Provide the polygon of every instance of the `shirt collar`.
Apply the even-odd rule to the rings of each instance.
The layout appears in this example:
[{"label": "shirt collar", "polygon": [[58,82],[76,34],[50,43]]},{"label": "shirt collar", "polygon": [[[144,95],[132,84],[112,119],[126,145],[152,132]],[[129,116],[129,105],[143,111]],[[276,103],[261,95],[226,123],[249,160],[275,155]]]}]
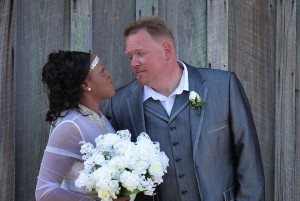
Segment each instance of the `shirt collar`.
[{"label": "shirt collar", "polygon": [[[182,94],[183,91],[189,91],[189,84],[188,77],[188,73],[186,65],[182,61],[178,60],[178,63],[183,66],[183,73],[181,77],[179,85],[177,87],[172,93],[169,97],[176,95]],[[168,97],[165,96],[153,90],[152,88],[145,85],[143,88],[144,88],[143,99],[143,101],[145,101],[151,97],[155,100],[165,101]]]}]

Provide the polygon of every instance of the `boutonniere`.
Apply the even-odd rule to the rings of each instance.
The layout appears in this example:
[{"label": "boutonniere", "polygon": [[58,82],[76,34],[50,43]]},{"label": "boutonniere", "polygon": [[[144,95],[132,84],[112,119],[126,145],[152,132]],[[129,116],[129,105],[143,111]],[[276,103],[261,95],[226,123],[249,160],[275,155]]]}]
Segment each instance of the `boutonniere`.
[{"label": "boutonniere", "polygon": [[195,91],[191,91],[189,95],[189,101],[191,105],[192,108],[197,110],[197,114],[200,115],[201,109],[202,106],[206,104],[201,98]]}]

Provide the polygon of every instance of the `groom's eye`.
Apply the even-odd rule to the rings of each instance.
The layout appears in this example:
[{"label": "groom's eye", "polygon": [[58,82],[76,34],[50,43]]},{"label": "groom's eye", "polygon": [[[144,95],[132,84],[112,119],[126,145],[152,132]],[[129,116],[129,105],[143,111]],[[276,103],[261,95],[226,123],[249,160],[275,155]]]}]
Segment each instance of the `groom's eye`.
[{"label": "groom's eye", "polygon": [[144,53],[140,51],[136,53],[138,54],[136,55],[140,56],[143,56],[144,54]]}]

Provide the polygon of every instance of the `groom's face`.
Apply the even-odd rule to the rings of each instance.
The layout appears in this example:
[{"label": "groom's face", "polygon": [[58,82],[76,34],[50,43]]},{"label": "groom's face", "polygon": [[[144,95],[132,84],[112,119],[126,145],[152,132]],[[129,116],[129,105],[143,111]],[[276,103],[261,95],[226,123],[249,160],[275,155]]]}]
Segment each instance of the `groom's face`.
[{"label": "groom's face", "polygon": [[162,41],[159,39],[154,39],[146,30],[142,29],[135,33],[129,35],[126,39],[126,53],[130,60],[132,68],[135,74],[137,79],[142,85],[146,85],[153,88],[164,78],[162,77],[164,69],[165,63],[165,59],[164,52],[162,46]]}]

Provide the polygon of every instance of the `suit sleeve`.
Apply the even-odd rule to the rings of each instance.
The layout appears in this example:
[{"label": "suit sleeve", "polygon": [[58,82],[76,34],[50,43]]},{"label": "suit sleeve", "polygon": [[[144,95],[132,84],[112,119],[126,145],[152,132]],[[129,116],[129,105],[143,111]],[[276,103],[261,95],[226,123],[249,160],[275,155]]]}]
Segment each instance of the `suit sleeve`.
[{"label": "suit sleeve", "polygon": [[115,124],[115,119],[113,113],[113,109],[112,104],[113,100],[112,99],[114,98],[110,98],[108,102],[108,106],[105,114],[106,118],[108,119],[111,124],[113,128],[118,129],[116,123]]},{"label": "suit sleeve", "polygon": [[264,199],[264,192],[265,188],[263,168],[259,144],[257,135],[250,106],[244,90],[235,73],[231,73],[230,82],[230,123],[234,141],[235,146],[234,151],[238,159],[236,166],[238,185],[236,199],[242,201],[242,200],[263,201]]}]

